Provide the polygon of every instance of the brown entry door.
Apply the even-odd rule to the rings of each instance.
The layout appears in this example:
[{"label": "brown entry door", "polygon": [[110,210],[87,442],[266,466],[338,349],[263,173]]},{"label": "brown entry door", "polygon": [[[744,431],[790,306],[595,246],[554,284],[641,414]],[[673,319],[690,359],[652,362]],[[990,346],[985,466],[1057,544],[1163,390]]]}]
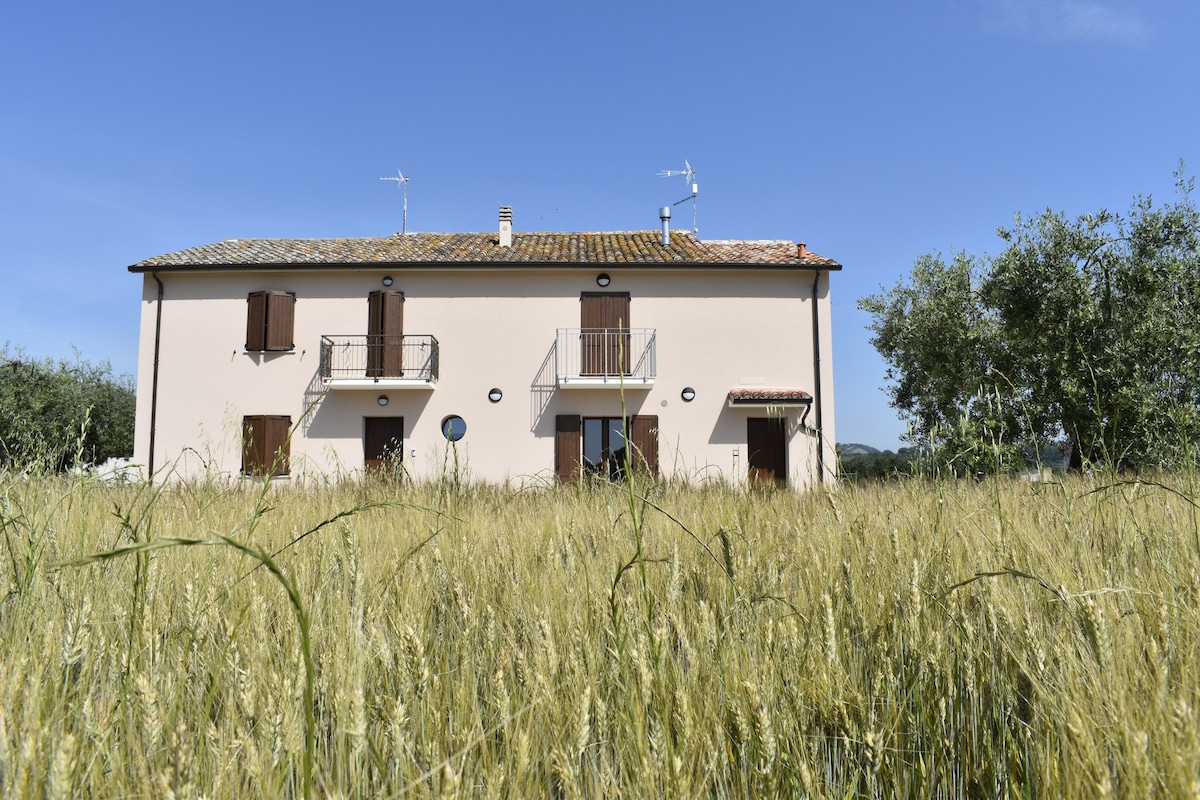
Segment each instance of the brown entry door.
[{"label": "brown entry door", "polygon": [[403,417],[369,417],[364,420],[365,424],[364,435],[364,463],[368,471],[388,472],[399,467],[403,457],[404,421]]},{"label": "brown entry door", "polygon": [[749,479],[752,484],[768,484],[787,485],[786,435],[785,420],[778,418],[748,418],[747,423],[747,441],[749,472]]},{"label": "brown entry door", "polygon": [[630,342],[629,326],[630,312],[630,295],[626,293],[588,293],[581,294],[581,376],[611,376],[629,374]]},{"label": "brown entry door", "polygon": [[403,351],[403,293],[392,291],[374,291],[369,294],[368,303],[369,311],[367,345],[367,377],[401,377],[403,373],[402,355]]}]

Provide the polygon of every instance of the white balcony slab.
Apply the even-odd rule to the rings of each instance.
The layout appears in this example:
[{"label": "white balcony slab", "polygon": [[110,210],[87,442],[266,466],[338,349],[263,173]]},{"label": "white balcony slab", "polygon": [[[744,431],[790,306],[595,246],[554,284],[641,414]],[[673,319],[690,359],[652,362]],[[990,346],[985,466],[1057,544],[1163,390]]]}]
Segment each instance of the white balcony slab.
[{"label": "white balcony slab", "polygon": [[331,390],[433,390],[438,385],[436,381],[423,378],[414,378],[392,377],[368,378],[330,378],[324,380],[324,385]]},{"label": "white balcony slab", "polygon": [[558,387],[564,389],[609,389],[618,390],[622,388],[626,390],[647,390],[653,387],[655,378],[636,378],[628,376],[622,378],[614,376],[559,376],[557,380]]}]

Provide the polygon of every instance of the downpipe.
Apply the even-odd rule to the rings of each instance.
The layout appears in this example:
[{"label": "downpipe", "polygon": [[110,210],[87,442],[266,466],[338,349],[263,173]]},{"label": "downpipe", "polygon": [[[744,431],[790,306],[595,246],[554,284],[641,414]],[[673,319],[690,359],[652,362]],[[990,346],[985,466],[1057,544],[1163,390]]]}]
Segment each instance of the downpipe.
[{"label": "downpipe", "polygon": [[815,427],[817,434],[817,479],[819,486],[824,484],[824,446],[823,423],[822,387],[821,378],[821,351],[819,309],[818,294],[821,272],[818,268],[815,274],[812,293],[813,308],[812,313],[812,328],[814,371],[814,387]]},{"label": "downpipe", "polygon": [[147,478],[149,483],[153,483],[154,473],[157,404],[161,334],[162,309],[164,293],[164,286],[155,270],[151,275],[157,284],[156,319],[151,394],[149,445],[147,469],[148,473]]}]

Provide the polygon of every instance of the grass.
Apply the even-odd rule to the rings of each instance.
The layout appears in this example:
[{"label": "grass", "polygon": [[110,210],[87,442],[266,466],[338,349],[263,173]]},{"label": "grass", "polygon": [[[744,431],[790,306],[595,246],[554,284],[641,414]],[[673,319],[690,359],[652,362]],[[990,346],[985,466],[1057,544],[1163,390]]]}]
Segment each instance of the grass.
[{"label": "grass", "polygon": [[216,485],[112,486],[77,478],[34,478],[0,483],[0,795],[8,797],[600,797],[1200,797],[1200,586],[1196,497],[1187,475],[1136,483],[1099,476],[1054,484],[901,482],[810,494],[706,488],[600,486],[524,492],[371,482],[308,488]]}]

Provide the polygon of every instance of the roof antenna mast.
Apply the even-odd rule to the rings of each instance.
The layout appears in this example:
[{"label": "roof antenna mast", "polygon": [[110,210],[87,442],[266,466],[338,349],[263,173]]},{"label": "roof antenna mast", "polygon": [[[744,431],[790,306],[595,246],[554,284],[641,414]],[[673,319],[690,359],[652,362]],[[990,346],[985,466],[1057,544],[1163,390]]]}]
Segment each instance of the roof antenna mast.
[{"label": "roof antenna mast", "polygon": [[407,208],[407,187],[409,180],[399,169],[397,171],[398,177],[381,177],[380,180],[396,182],[399,188],[403,189],[404,195],[402,225],[402,234],[406,234]]},{"label": "roof antenna mast", "polygon": [[690,199],[693,205],[693,233],[698,235],[698,229],[696,223],[696,198],[698,193],[697,172],[685,158],[685,170],[662,170],[657,173],[659,177],[667,177],[684,176],[686,183],[691,187],[691,193],[690,197],[686,197],[672,205],[676,206],[683,203]]}]

